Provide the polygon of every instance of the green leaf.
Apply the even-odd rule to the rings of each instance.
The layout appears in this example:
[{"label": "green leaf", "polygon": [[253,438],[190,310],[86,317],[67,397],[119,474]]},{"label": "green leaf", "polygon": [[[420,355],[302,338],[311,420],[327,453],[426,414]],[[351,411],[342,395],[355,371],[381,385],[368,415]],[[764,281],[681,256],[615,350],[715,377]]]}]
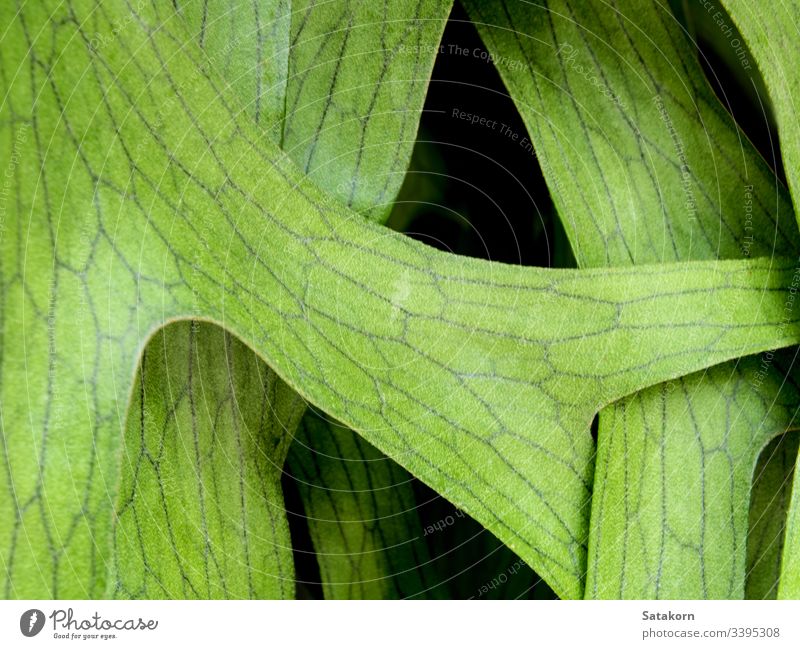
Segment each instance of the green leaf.
[{"label": "green leaf", "polygon": [[[189,3],[179,10],[210,62],[230,84],[244,110],[279,143],[284,142],[284,123],[287,130],[286,151],[298,164],[320,166],[313,179],[323,190],[358,207],[371,207],[372,217],[382,221],[408,163],[430,72],[450,6],[447,2],[392,3],[378,10],[370,3],[361,3],[344,11],[334,3],[294,2],[289,16],[287,1],[273,2]],[[289,456],[289,471],[298,476],[312,471],[319,481],[315,489],[300,488],[322,575],[337,582],[322,585],[327,597],[354,595],[360,587],[362,596],[390,596],[389,586],[400,585],[389,573],[384,581],[376,577],[375,567],[393,565],[396,571],[407,573],[426,562],[407,563],[426,550],[420,541],[412,551],[405,537],[417,534],[421,524],[409,504],[413,498],[409,476],[393,461],[371,462],[359,469],[333,454],[313,454],[309,438]],[[377,451],[352,432],[328,430],[310,413],[305,429],[314,430],[322,447],[332,435],[344,446],[373,456]],[[312,514],[323,510],[357,511],[372,504],[381,515],[359,526],[355,519],[342,526],[326,524]],[[352,479],[354,472],[360,479],[377,484],[396,484],[368,496],[344,491],[339,482]],[[343,559],[341,547],[363,547],[368,557]],[[365,587],[362,562],[374,564],[370,585]],[[395,596],[408,594],[407,584]],[[382,205],[369,204],[379,196]],[[352,178],[344,187],[340,178]],[[352,581],[354,591],[344,585]]]},{"label": "green leaf", "polygon": [[423,529],[418,517],[410,476],[407,472],[352,431],[309,412],[304,419],[290,452],[289,467],[298,484],[319,566],[325,599],[379,599],[430,595],[436,584],[427,582],[430,558],[423,540]]},{"label": "green leaf", "polygon": [[800,131],[798,133],[795,107],[800,96],[800,77],[797,73],[797,63],[800,58],[800,49],[795,28],[800,18],[800,4],[794,0],[788,0],[766,12],[761,4],[750,0],[720,0],[746,41],[767,87],[769,104],[773,110],[778,127],[780,146],[789,187],[796,204],[800,193]]},{"label": "green leaf", "polygon": [[243,0],[232,3],[193,1],[178,7],[189,31],[207,55],[208,61],[238,98],[238,104],[271,134],[317,185],[371,219],[386,220],[410,160],[430,74],[453,0],[404,0],[380,4],[363,1],[345,4],[312,0]]},{"label": "green leaf", "polygon": [[750,509],[750,520],[747,545],[747,580],[745,586],[745,598],[750,599],[775,599],[777,595],[786,526],[786,520],[792,488],[792,478],[800,441],[797,431],[793,430],[777,438],[765,447],[760,456],[754,475]]},{"label": "green leaf", "polygon": [[[385,222],[409,163],[430,75],[452,2],[424,0],[393,2],[381,6],[368,2],[344,5],[304,1],[293,5],[291,70],[282,146],[322,189],[374,220]],[[351,431],[339,426],[329,427],[309,414],[303,432],[316,431],[316,438],[296,445],[288,463],[295,476],[313,471],[317,479],[316,488],[300,487],[327,597],[405,597],[421,591],[426,580],[426,549],[418,537],[420,524],[414,508],[409,474]],[[370,460],[360,467],[325,451],[333,440],[352,457],[367,456]],[[350,517],[344,525],[334,525],[328,522],[332,509]],[[357,522],[358,511],[367,515],[361,525]],[[363,488],[374,484],[373,494]]]},{"label": "green leaf", "polygon": [[228,93],[173,17],[160,22],[150,9],[134,15],[119,7],[92,14],[94,28],[112,42],[98,52],[83,29],[86,14],[55,2],[26,5],[22,13],[3,5],[2,77],[8,97],[0,120],[3,142],[12,150],[22,136],[30,145],[16,155],[7,230],[2,240],[2,408],[4,481],[0,493],[0,516],[11,523],[0,530],[5,591],[8,596],[96,596],[105,592],[111,512],[107,494],[118,492],[120,435],[140,353],[150,335],[174,319],[201,319],[218,323],[257,352],[279,377],[317,407],[352,428],[483,524],[567,597],[580,597],[594,447],[587,427],[598,408],[636,390],[736,357],[799,342],[800,322],[785,310],[794,267],[782,260],[693,263],[606,270],[557,270],[517,267],[448,255],[369,223],[324,195],[245,117],[231,111]]},{"label": "green leaf", "polygon": [[[467,0],[466,4],[497,64],[498,69],[527,126],[556,205],[581,267],[696,259],[754,257],[793,252],[797,247],[798,237],[789,200],[769,168],[740,133],[707,84],[695,56],[667,7],[655,0],[631,8],[600,12],[592,3],[555,1],[538,10],[517,2]],[[746,206],[746,188],[751,186],[750,206]]]},{"label": "green leaf", "polygon": [[314,182],[365,216],[380,221],[386,219],[402,182],[413,147],[427,87],[441,35],[452,5],[452,0],[400,0],[378,3],[362,0],[353,3],[321,2],[317,0],[293,0],[290,70],[282,146]]},{"label": "green leaf", "polygon": [[219,328],[206,323],[185,322],[168,325],[150,341],[142,360],[127,421],[113,541],[114,557],[109,594],[114,597],[263,599],[294,595],[293,559],[280,481],[288,445],[306,407],[301,398],[260,361],[253,351]]},{"label": "green leaf", "polygon": [[[797,234],[787,194],[714,96],[667,5],[657,1],[601,13],[589,2],[552,2],[537,11],[513,2],[467,3],[527,126],[580,266],[791,253],[797,246]],[[760,359],[750,359],[641,393],[601,412],[587,583],[588,597],[742,597],[744,587],[747,516],[752,470],[762,446],[792,423],[797,395],[770,359],[761,372]],[[709,412],[725,414],[709,420]]]},{"label": "green leaf", "polygon": [[297,4],[291,0],[242,0],[227,2],[194,0],[178,4],[177,9],[187,26],[189,32],[206,54],[209,61],[239,100],[241,107],[277,142],[282,138],[290,59],[298,50],[290,47],[293,6]]},{"label": "green leaf", "polygon": [[[787,388],[772,376],[758,389],[753,389],[752,378],[759,371],[760,359],[747,358],[646,390],[602,412],[598,452],[595,499],[592,514],[592,536],[586,594],[593,597],[646,599],[675,597],[679,594],[708,598],[743,597],[746,571],[745,553],[754,462],[767,440],[784,431],[796,411],[799,395],[793,387]],[[661,404],[661,417],[656,418],[654,404]]]},{"label": "green leaf", "polygon": [[[800,196],[800,133],[797,128],[796,106],[800,96],[800,77],[797,73],[797,66],[800,59],[800,46],[797,39],[797,25],[800,18],[800,3],[790,0],[765,13],[762,6],[749,0],[723,0],[722,3],[746,40],[764,80],[778,127],[779,138],[786,176],[796,207]],[[779,597],[788,598],[800,596],[800,543],[798,539],[799,520],[797,486],[794,487],[791,507],[787,519],[786,537],[781,572],[781,582],[778,592]],[[795,485],[798,481],[795,471]]]},{"label": "green leaf", "polygon": [[797,470],[797,465],[795,460],[794,478],[790,505],[786,522],[785,534],[778,592],[778,599],[800,599],[800,503],[800,474]]}]

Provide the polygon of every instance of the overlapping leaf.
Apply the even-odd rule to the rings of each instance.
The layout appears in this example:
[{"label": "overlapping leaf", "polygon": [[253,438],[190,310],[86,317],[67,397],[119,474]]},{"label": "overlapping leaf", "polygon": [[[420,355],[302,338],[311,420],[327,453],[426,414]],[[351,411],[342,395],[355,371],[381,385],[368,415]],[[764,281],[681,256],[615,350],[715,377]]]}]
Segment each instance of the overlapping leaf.
[{"label": "overlapping leaf", "polygon": [[[797,207],[800,194],[800,135],[797,126],[797,107],[800,100],[800,77],[797,72],[797,64],[800,59],[800,45],[797,38],[800,22],[800,4],[793,0],[784,1],[766,13],[760,4],[745,0],[723,0],[723,4],[747,41],[766,84],[777,123],[787,180]],[[798,497],[800,480],[795,470],[794,478],[795,484],[788,517],[779,591],[779,597],[792,598],[800,597],[800,519]]]},{"label": "overlapping leaf", "polygon": [[786,521],[785,536],[781,564],[780,579],[777,596],[781,599],[800,599],[800,549],[800,507],[797,503],[800,499],[800,480],[795,468],[794,477],[794,482],[788,516]]},{"label": "overlapping leaf", "polygon": [[[408,162],[428,80],[450,4],[442,2],[392,3],[377,10],[371,2],[345,6],[328,2],[291,3],[279,2],[189,3],[179,9],[193,35],[216,70],[229,80],[243,110],[280,143],[295,162],[304,166],[320,188],[381,220],[396,192]],[[355,434],[339,427],[331,430],[311,413],[304,428],[317,433],[296,444],[288,460],[290,474],[314,479],[299,486],[327,597],[345,596],[384,597],[408,595],[413,570],[424,570],[426,549],[419,536],[420,522],[409,503],[414,502],[409,475],[387,457],[377,462],[376,450]],[[353,454],[344,458],[328,448],[333,438]],[[331,510],[353,517],[342,524],[330,524]],[[351,461],[367,454],[374,460],[358,467]],[[368,519],[359,525],[354,513],[363,512]],[[362,486],[353,492],[342,486],[357,484]],[[374,484],[377,491],[368,494],[367,485]]]},{"label": "overlapping leaf", "polygon": [[423,528],[419,520],[409,474],[351,430],[333,424],[313,413],[308,413],[304,419],[290,454],[290,467],[303,500],[311,537],[318,559],[323,589],[326,599],[380,599],[431,595],[438,583],[431,579],[430,560],[423,538]]},{"label": "overlapping leaf", "polygon": [[[429,78],[451,2],[412,1],[377,5],[367,2],[351,4],[305,2],[295,3],[292,24],[292,62],[282,144],[289,154],[321,188],[373,220],[385,221],[407,169]],[[419,520],[413,508],[413,494],[408,473],[354,433],[338,426],[328,426],[310,414],[304,430],[317,430],[316,438],[305,436],[289,459],[293,475],[316,476],[299,487],[304,498],[326,597],[400,597],[413,595],[426,590],[426,547],[421,540]],[[349,520],[341,524],[331,525],[330,512],[339,512]],[[360,466],[354,460],[371,458]],[[338,439],[335,451],[329,444]]]},{"label": "overlapping leaf", "polygon": [[211,63],[239,99],[244,110],[278,142],[283,134],[283,119],[286,103],[290,59],[299,49],[290,47],[293,15],[297,3],[290,0],[235,0],[234,2],[194,1],[178,4],[177,10],[186,23],[189,33],[195,38]]},{"label": "overlapping leaf", "polygon": [[113,536],[114,560],[108,595],[116,597],[198,598],[271,598],[293,596],[295,589],[291,545],[280,480],[287,449],[306,405],[253,352],[218,327],[203,323],[183,322],[168,325],[151,340],[143,359],[127,421],[118,504]]},{"label": "overlapping leaf", "polygon": [[775,599],[778,591],[787,517],[792,488],[792,478],[800,443],[800,437],[794,429],[775,439],[762,451],[754,476],[750,510],[750,522],[748,535],[747,578],[745,586],[745,597],[749,599]]},{"label": "overlapping leaf", "polygon": [[[665,3],[651,2],[628,8],[601,8],[590,2],[554,2],[538,8],[519,3],[467,3],[528,126],[547,180],[581,266],[792,253],[798,240],[787,195],[711,92],[689,46]],[[744,594],[745,553],[752,472],[759,453],[768,440],[792,425],[798,401],[792,382],[784,378],[792,362],[778,366],[770,359],[749,359],[643,392],[601,413],[587,595],[598,597],[740,597]]]}]

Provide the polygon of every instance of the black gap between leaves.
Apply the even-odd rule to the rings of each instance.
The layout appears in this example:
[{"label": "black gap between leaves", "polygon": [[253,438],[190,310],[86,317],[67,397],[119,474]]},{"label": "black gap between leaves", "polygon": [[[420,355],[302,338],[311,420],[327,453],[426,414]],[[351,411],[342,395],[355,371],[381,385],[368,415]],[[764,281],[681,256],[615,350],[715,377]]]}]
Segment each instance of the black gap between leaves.
[{"label": "black gap between leaves", "polygon": [[296,594],[296,599],[324,599],[319,567],[310,534],[306,515],[295,479],[285,468],[281,481],[284,498],[284,504],[289,526],[295,570]]},{"label": "black gap between leaves", "polygon": [[414,488],[421,528],[432,559],[426,570],[436,581],[434,591],[440,596],[452,599],[557,599],[556,595],[546,583],[512,551],[479,523],[419,481],[414,481]]},{"label": "black gap between leaves", "polygon": [[497,71],[491,62],[476,29],[461,6],[456,3],[445,29],[433,70],[410,166],[389,221],[389,226],[425,243],[457,254],[525,265],[551,267],[575,267],[575,262],[564,232],[558,219],[524,124]]},{"label": "black gap between leaves", "polygon": [[752,54],[730,16],[718,0],[706,0],[706,4],[676,0],[669,0],[674,15],[695,42],[699,62],[708,82],[722,105],[729,113],[784,185],[786,181],[776,124],[765,85]]}]

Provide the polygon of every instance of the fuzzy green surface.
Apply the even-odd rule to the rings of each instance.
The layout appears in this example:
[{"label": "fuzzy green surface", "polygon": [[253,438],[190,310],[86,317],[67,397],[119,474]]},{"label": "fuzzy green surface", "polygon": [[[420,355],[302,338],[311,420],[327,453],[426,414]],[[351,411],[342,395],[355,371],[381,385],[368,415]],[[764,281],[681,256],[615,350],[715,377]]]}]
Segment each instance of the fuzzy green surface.
[{"label": "fuzzy green surface", "polygon": [[[545,9],[513,1],[467,2],[526,125],[580,266],[616,265],[795,253],[798,237],[788,194],[709,88],[691,45],[665,2],[654,1],[602,10],[592,2],[550,2]],[[748,578],[760,578],[746,567],[748,511],[754,465],[765,444],[793,423],[797,395],[792,379],[771,359],[762,370],[759,359],[747,359],[646,391],[603,410],[600,417],[586,596],[616,598],[741,598]],[[778,476],[759,485],[763,492],[779,490],[782,482]]]},{"label": "fuzzy green surface", "polygon": [[[214,69],[228,82],[242,110],[299,164],[304,165],[318,187],[375,220],[384,220],[407,168],[433,62],[450,6],[445,2],[395,2],[378,8],[373,3],[290,2],[286,0],[255,2],[247,1],[232,4],[192,2],[181,6],[180,14]],[[388,457],[359,466],[340,454],[319,452],[335,438],[356,457],[380,453],[352,431],[340,427],[330,428],[310,412],[306,426],[315,436],[294,444],[286,469],[294,476],[314,475],[314,488],[299,485],[326,597],[397,597],[411,594],[407,585],[424,581],[395,576],[425,572],[425,545],[417,538],[421,523],[409,503],[414,500],[409,475]],[[314,515],[332,509],[354,517],[345,525],[331,525],[328,518]],[[365,483],[384,486],[371,493],[355,488],[341,488],[345,484]],[[381,515],[369,514],[361,525],[352,513],[373,508]]]},{"label": "fuzzy green surface", "polygon": [[[797,115],[800,102],[800,77],[797,72],[800,59],[800,45],[798,29],[800,22],[800,3],[790,0],[771,6],[769,11],[765,11],[763,5],[749,0],[723,0],[723,4],[746,40],[765,82],[777,123],[781,149],[787,180],[797,207],[800,194],[800,132],[797,127]],[[800,504],[798,496],[800,480],[796,471],[794,477],[795,483],[788,516],[778,596],[782,598],[800,598]]]},{"label": "fuzzy green surface", "polygon": [[168,325],[151,340],[144,355],[126,425],[113,539],[114,558],[108,596],[127,598],[188,598],[261,599],[294,596],[294,566],[280,480],[288,445],[306,406],[300,397],[286,385],[248,348],[218,327],[205,323],[181,322]]},{"label": "fuzzy green surface", "polygon": [[227,92],[172,15],[161,19],[148,9],[115,32],[128,9],[91,14],[92,28],[114,42],[99,51],[90,46],[81,10],[43,1],[18,14],[4,5],[3,78],[10,88],[0,121],[5,147],[25,128],[31,145],[19,156],[2,256],[2,409],[4,479],[0,493],[0,546],[8,597],[87,597],[105,592],[112,514],[108,497],[119,490],[119,444],[141,350],[151,335],[172,319],[202,319],[218,323],[258,353],[279,377],[316,406],[352,428],[486,526],[567,597],[581,596],[594,448],[587,427],[598,408],[637,390],[729,359],[800,342],[800,322],[785,310],[795,264],[777,260],[682,263],[629,269],[561,271],[508,266],[445,254],[374,225],[325,196],[246,118],[230,108]]}]

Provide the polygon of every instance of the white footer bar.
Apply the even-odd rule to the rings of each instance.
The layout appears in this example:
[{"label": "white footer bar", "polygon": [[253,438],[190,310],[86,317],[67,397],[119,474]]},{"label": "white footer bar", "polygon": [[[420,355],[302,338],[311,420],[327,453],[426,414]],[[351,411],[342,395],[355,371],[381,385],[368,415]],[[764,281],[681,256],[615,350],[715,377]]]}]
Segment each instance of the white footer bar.
[{"label": "white footer bar", "polygon": [[217,601],[0,601],[0,647],[90,646],[131,647],[154,649],[159,647],[210,646],[234,649],[240,647],[316,647],[345,644],[350,648],[471,647],[533,646],[652,647],[676,646],[731,647],[800,647],[800,601],[766,602],[668,601],[586,602],[542,601],[455,602]]}]

